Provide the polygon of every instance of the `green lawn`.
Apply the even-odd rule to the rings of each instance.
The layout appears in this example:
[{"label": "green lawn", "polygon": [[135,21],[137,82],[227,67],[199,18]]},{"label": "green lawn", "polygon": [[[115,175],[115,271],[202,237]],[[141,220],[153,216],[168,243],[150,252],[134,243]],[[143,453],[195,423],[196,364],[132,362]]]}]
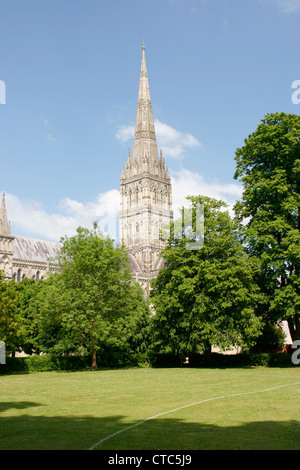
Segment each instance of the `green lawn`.
[{"label": "green lawn", "polygon": [[300,368],[261,368],[243,369],[151,369],[146,368],[121,370],[81,372],[51,372],[0,376],[0,449],[107,449],[111,450],[138,449],[147,450],[240,449],[273,449],[300,450]]}]

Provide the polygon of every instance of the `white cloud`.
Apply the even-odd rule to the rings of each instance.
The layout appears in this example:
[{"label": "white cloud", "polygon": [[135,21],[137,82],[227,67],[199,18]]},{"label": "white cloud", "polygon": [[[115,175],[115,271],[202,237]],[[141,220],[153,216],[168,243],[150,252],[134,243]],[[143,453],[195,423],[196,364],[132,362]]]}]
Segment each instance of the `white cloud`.
[{"label": "white cloud", "polygon": [[[192,134],[188,133],[184,133],[156,119],[155,122],[155,128],[158,145],[158,149],[162,149],[164,157],[174,158],[177,159],[181,159],[184,155],[185,150],[189,148],[199,147],[201,144]],[[131,125],[127,126],[122,126],[116,134],[117,139],[125,142],[133,138],[134,134],[135,126]]]},{"label": "white cloud", "polygon": [[100,228],[103,232],[108,233],[115,239],[117,239],[117,218],[119,207],[119,191],[113,188],[112,190],[98,194],[95,200],[84,203],[66,198],[60,201],[57,213],[48,213],[41,202],[25,200],[20,200],[17,196],[10,194],[6,194],[6,204],[8,217],[11,221],[11,229],[13,234],[18,235],[23,235],[46,239],[59,241],[62,236],[70,236],[76,233],[76,229],[80,226],[92,228],[94,221],[98,222]]},{"label": "white cloud", "polygon": [[155,122],[155,126],[158,144],[158,148],[162,150],[165,157],[169,157],[173,158],[178,159],[182,158],[186,149],[201,146],[201,144],[192,134],[188,133],[184,133],[156,119]]},{"label": "white cloud", "polygon": [[133,138],[135,129],[135,128],[134,124],[133,126],[123,126],[118,130],[116,135],[117,139],[122,141],[125,142],[130,139]]},{"label": "white cloud", "polygon": [[277,2],[281,11],[284,13],[292,13],[296,11],[300,10],[300,0],[277,0]]},{"label": "white cloud", "polygon": [[45,135],[45,139],[50,143],[54,143],[55,142],[55,138],[49,133],[46,133]]},{"label": "white cloud", "polygon": [[242,187],[238,184],[235,183],[229,184],[222,183],[218,181],[206,182],[201,174],[186,169],[182,169],[176,173],[171,171],[172,185],[172,197],[174,216],[178,218],[179,210],[182,206],[187,206],[186,196],[192,196],[203,195],[217,199],[221,199],[229,204],[229,210],[232,211],[233,205],[242,195]]},{"label": "white cloud", "polygon": [[47,131],[44,135],[45,140],[49,143],[52,144],[56,142],[56,140],[53,136],[49,131],[49,127],[50,129],[52,127],[49,121],[45,116],[41,116],[40,119],[41,123],[42,123],[44,128],[48,130]]},{"label": "white cloud", "polygon": [[40,119],[41,122],[46,126],[50,124],[48,120],[48,119],[43,116],[41,116]]}]

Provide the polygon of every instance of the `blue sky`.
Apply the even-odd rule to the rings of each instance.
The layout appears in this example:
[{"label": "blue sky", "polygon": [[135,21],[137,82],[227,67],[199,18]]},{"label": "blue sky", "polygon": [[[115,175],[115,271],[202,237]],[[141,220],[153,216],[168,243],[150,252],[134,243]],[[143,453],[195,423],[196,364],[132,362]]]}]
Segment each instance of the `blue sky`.
[{"label": "blue sky", "polygon": [[204,194],[224,199],[231,204],[241,196],[241,185],[232,178],[235,170],[234,151],[243,144],[244,138],[254,131],[265,114],[276,112],[299,114],[300,105],[292,102],[292,83],[300,78],[300,0],[26,0],[0,0],[0,81],[5,84],[5,103],[0,103],[0,190],[5,191],[8,215],[14,234],[53,239],[72,234],[79,225],[91,227],[94,219],[105,225],[107,212],[111,214],[118,209],[120,173],[129,149],[133,146],[132,131],[135,121],[142,48],[144,40],[152,103],[159,150],[162,149],[172,176],[174,209],[180,205],[188,194]]}]

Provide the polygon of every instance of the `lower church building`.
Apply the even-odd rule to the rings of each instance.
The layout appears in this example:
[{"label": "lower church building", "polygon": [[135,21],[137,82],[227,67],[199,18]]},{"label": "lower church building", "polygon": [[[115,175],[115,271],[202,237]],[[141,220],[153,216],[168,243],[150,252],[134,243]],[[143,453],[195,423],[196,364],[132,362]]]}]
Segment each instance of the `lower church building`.
[{"label": "lower church building", "polygon": [[3,194],[2,202],[0,210],[0,269],[5,280],[13,279],[18,282],[25,278],[31,278],[37,281],[46,277],[49,272],[58,272],[58,264],[54,261],[62,245],[58,242],[42,240],[26,237],[11,235],[11,228],[7,216],[5,200],[5,194]]},{"label": "lower church building", "polygon": [[[159,254],[165,245],[160,235],[163,228],[169,226],[173,219],[171,179],[162,152],[158,153],[145,55],[145,48],[143,44],[135,129],[132,157],[129,150],[125,165],[121,172],[120,190],[119,237],[120,244],[125,246],[129,254],[131,269],[134,277],[141,285],[146,295],[149,293],[150,280],[155,277],[162,266],[162,260]],[[13,235],[8,221],[4,193],[0,211],[0,269],[4,274],[6,280],[13,279],[19,283],[24,277],[38,280],[46,277],[48,272],[58,272],[58,264],[54,261],[61,247],[61,243]]]}]

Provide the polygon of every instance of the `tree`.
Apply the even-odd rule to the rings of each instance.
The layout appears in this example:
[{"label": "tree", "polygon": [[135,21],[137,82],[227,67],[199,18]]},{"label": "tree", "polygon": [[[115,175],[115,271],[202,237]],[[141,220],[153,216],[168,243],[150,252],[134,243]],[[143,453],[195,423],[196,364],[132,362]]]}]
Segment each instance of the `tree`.
[{"label": "tree", "polygon": [[234,177],[242,182],[244,186],[242,198],[234,207],[239,220],[245,223],[245,241],[248,252],[252,257],[256,256],[259,260],[261,268],[261,281],[262,289],[269,294],[270,302],[269,313],[275,322],[280,319],[287,320],[293,341],[300,338],[300,181],[300,117],[296,115],[290,115],[282,113],[267,114],[255,131],[245,139],[244,146],[236,150],[236,169]]},{"label": "tree", "polygon": [[[240,239],[240,228],[238,223],[230,217],[224,202],[202,196],[188,198],[195,208],[197,204],[204,204],[204,243],[201,249],[193,250],[186,249],[186,238],[171,240],[162,253],[165,267],[161,270],[152,284],[151,298],[156,314],[153,319],[157,346],[182,356],[194,353],[210,351],[212,346],[226,348],[234,345],[248,348],[254,344],[255,340],[260,333],[261,321],[255,314],[257,305],[264,300],[255,281],[257,270],[256,262],[245,255]],[[185,218],[188,211],[184,210]],[[188,217],[193,221],[193,216]]]},{"label": "tree", "polygon": [[39,344],[48,351],[61,352],[92,353],[92,369],[97,369],[96,353],[104,339],[116,328],[120,319],[128,316],[128,300],[133,290],[133,282],[129,267],[127,252],[122,248],[115,246],[113,240],[101,234],[96,224],[92,231],[79,227],[75,236],[64,238],[62,247],[58,257],[61,273],[52,277],[48,282],[46,288],[41,291],[37,301],[37,316],[40,327]]},{"label": "tree", "polygon": [[4,342],[6,346],[6,351],[11,351],[13,355],[22,341],[25,331],[22,319],[17,310],[18,306],[19,296],[15,286],[15,281],[4,281],[0,270],[0,340]]}]

